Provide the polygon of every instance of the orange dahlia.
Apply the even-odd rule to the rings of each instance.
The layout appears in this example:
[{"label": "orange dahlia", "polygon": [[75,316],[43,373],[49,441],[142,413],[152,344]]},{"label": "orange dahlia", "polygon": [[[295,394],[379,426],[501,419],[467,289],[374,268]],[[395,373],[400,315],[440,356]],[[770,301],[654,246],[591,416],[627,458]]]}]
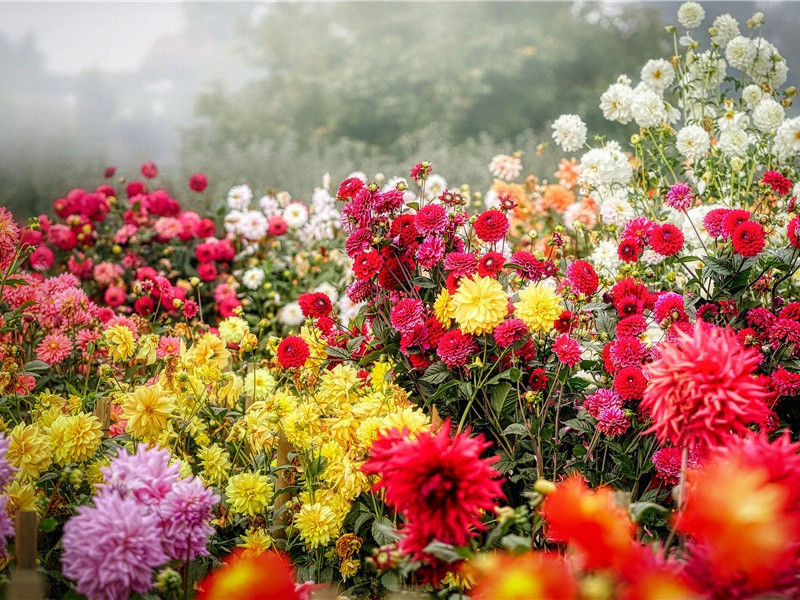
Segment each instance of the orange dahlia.
[{"label": "orange dahlia", "polygon": [[476,583],[469,596],[474,600],[529,600],[533,598],[548,598],[566,600],[578,597],[578,585],[563,559],[556,554],[543,552],[530,552],[525,554],[516,556],[505,554],[483,555],[469,564],[469,571],[476,576]]},{"label": "orange dahlia", "polygon": [[199,585],[198,600],[301,600],[302,596],[296,588],[290,561],[281,553],[270,551],[253,556],[244,556],[241,548],[228,556],[221,567],[210,574]]}]

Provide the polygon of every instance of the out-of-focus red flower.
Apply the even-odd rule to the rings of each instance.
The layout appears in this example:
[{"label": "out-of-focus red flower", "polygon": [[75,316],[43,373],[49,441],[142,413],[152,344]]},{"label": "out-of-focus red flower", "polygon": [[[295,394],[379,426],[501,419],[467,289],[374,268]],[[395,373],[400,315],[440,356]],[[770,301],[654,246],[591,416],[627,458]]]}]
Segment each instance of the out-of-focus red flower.
[{"label": "out-of-focus red flower", "polygon": [[113,177],[116,173],[116,167],[114,166],[109,166],[105,168],[104,172],[104,176],[105,178],[109,178]]},{"label": "out-of-focus red flower", "polygon": [[293,576],[291,563],[286,556],[278,552],[270,551],[255,555],[240,549],[231,554],[223,561],[223,565],[203,579],[198,586],[198,600],[305,600],[296,587]]},{"label": "out-of-focus red flower", "polygon": [[189,181],[189,185],[190,189],[194,191],[199,193],[204,191],[207,187],[208,183],[207,179],[205,175],[201,173],[197,173],[192,175]]},{"label": "out-of-focus red flower", "polygon": [[639,546],[632,541],[636,526],[630,519],[626,510],[617,504],[613,490],[607,486],[590,490],[580,475],[573,475],[564,480],[544,499],[543,512],[548,535],[555,541],[567,544],[570,551],[575,553],[584,568],[591,569],[611,568],[623,572],[627,569],[635,567],[635,557]]},{"label": "out-of-focus red flower", "polygon": [[[702,581],[704,588],[719,591],[713,598],[766,596],[793,597],[798,593],[796,575],[800,567],[800,445],[791,442],[788,433],[771,443],[764,433],[734,440],[728,447],[715,449],[703,467],[689,471],[687,478],[688,490],[687,499],[676,520],[676,529],[691,537],[689,572]],[[783,595],[785,585],[793,583],[794,594]],[[727,590],[737,590],[736,595],[723,593]]]},{"label": "out-of-focus red flower", "polygon": [[158,169],[155,163],[149,161],[142,164],[140,168],[140,172],[145,178],[152,179],[156,177],[158,173]]},{"label": "out-of-focus red flower", "polygon": [[474,600],[530,600],[535,598],[567,600],[578,597],[579,587],[563,558],[553,553],[541,552],[530,552],[520,555],[499,554],[477,556],[463,569],[475,580],[475,584],[468,596]]}]

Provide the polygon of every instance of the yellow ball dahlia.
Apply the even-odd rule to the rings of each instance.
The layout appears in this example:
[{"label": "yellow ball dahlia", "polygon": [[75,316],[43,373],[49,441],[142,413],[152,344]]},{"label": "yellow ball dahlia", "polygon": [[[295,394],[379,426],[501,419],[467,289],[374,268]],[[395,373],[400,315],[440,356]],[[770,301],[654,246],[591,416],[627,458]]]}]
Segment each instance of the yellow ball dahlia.
[{"label": "yellow ball dahlia", "polygon": [[231,477],[225,491],[228,503],[232,512],[254,516],[265,511],[269,506],[274,494],[271,481],[266,475],[252,472],[244,472]]},{"label": "yellow ball dahlia", "polygon": [[552,287],[538,283],[532,283],[519,292],[519,301],[514,304],[515,316],[523,321],[531,332],[548,332],[553,328],[556,321],[562,313],[562,307],[561,300]]},{"label": "yellow ball dahlia", "polygon": [[508,302],[506,294],[500,282],[490,277],[482,277],[476,274],[473,278],[462,278],[452,300],[454,317],[461,331],[470,334],[487,334],[492,332],[496,326],[503,322],[508,312]]}]

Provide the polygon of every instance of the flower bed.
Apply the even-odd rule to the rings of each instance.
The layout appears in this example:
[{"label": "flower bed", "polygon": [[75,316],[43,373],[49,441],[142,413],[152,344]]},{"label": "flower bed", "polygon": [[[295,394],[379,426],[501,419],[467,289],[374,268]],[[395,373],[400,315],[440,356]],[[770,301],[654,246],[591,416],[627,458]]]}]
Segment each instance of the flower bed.
[{"label": "flower bed", "polygon": [[[784,87],[787,67],[773,46],[758,36],[759,14],[742,27],[726,15],[715,19],[706,51],[690,37],[705,17],[702,7],[690,1],[679,9],[673,56],[644,64],[638,84],[623,75],[599,99],[606,118],[631,126],[630,144],[591,139],[579,115],[562,115],[553,122],[553,138],[569,156],[556,167],[557,184],[522,175],[521,156],[495,156],[489,167],[496,180],[485,195],[451,187],[424,161],[389,181],[354,173],[332,191],[326,180],[307,204],[270,192],[257,201],[248,185],[234,186],[217,214],[202,216],[155,187],[157,167],[142,165],[143,181],[72,192],[55,203],[56,218],[41,217],[22,227],[0,208],[0,334],[2,439],[0,443],[0,539],[9,573],[21,565],[25,540],[14,539],[14,517],[37,514],[38,569],[54,597],[305,598],[334,586],[346,598],[374,598],[406,590],[441,598],[792,598],[800,594],[800,421],[796,405],[800,390],[800,248],[795,183],[800,177],[800,119],[785,117],[796,91]],[[199,195],[206,182],[198,173],[188,184]]]}]

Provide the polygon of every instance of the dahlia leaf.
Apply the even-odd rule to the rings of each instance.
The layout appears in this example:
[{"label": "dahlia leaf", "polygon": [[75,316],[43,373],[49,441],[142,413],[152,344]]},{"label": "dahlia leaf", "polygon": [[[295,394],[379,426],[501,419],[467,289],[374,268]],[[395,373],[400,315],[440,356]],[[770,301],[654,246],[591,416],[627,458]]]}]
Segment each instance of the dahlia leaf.
[{"label": "dahlia leaf", "polygon": [[505,428],[502,435],[522,435],[526,436],[529,435],[529,431],[523,424],[519,423],[513,423]]},{"label": "dahlia leaf", "polygon": [[371,531],[373,537],[378,545],[385,545],[394,543],[400,540],[401,537],[394,527],[391,521],[385,517],[376,519],[372,526]]},{"label": "dahlia leaf", "polygon": [[519,551],[530,550],[532,546],[532,542],[530,538],[513,534],[508,534],[501,539],[501,545],[507,549],[513,551]]},{"label": "dahlia leaf", "polygon": [[428,553],[446,562],[451,563],[462,560],[463,556],[458,552],[454,546],[435,540],[423,548],[423,552]]}]

